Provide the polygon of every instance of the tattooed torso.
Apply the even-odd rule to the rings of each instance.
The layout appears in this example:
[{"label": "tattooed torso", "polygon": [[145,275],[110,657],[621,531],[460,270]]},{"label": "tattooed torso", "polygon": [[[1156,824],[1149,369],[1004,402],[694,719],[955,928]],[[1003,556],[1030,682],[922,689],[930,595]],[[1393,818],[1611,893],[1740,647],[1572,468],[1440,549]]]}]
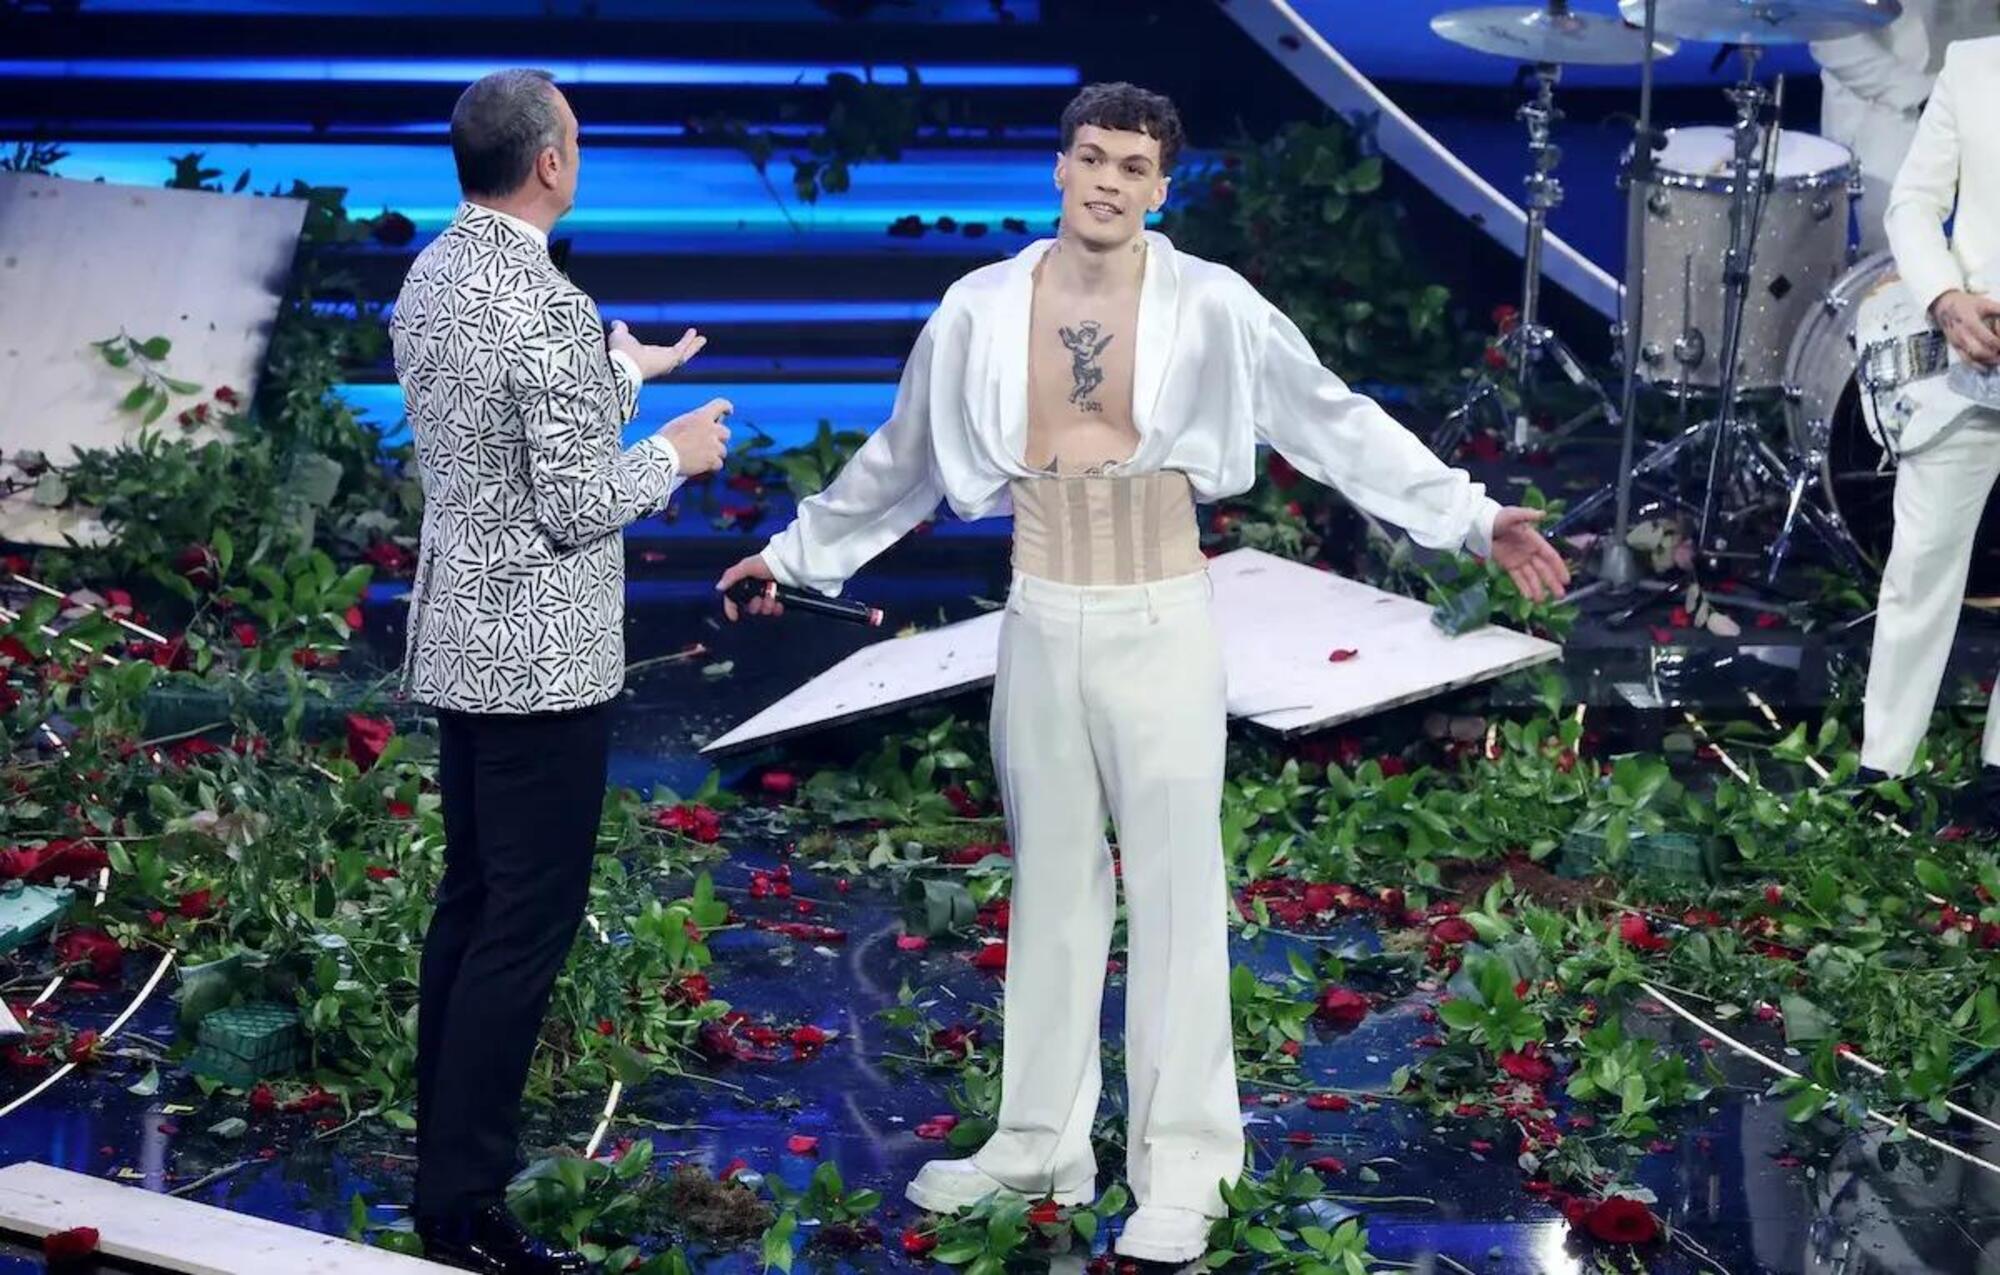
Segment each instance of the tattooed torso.
[{"label": "tattooed torso", "polygon": [[1025,461],[1033,468],[1064,473],[1091,472],[1130,458],[1139,440],[1132,421],[1133,361],[1139,295],[1137,287],[1114,298],[1069,296],[1037,280],[1033,308],[1029,378],[1029,427]]}]

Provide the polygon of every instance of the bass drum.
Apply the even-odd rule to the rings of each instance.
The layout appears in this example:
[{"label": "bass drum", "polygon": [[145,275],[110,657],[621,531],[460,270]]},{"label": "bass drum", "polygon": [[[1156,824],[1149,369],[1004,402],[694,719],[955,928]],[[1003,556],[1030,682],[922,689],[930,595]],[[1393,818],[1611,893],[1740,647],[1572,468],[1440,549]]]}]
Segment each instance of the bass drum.
[{"label": "bass drum", "polygon": [[[1879,434],[1858,378],[1859,359],[1854,336],[1855,310],[1864,297],[1897,277],[1892,256],[1882,253],[1863,259],[1841,276],[1800,325],[1789,348],[1785,366],[1785,399],[1788,439],[1795,461],[1803,462],[1824,451],[1818,467],[1827,505],[1843,520],[1865,560],[1878,578],[1891,546],[1896,461]],[[1988,502],[1976,540],[1968,596],[1982,598],[2000,596],[2000,490]]]}]

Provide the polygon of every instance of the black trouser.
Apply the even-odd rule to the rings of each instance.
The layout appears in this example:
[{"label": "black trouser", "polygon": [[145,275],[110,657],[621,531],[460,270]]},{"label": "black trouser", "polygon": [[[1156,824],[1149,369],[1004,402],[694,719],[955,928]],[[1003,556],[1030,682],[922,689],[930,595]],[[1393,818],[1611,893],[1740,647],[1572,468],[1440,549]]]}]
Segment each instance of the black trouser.
[{"label": "black trouser", "polygon": [[473,715],[440,710],[440,777],[447,864],[421,960],[418,1054],[418,1165],[415,1210],[421,1220],[442,1220],[499,1200],[516,1168],[521,1096],[550,993],[582,920],[607,779],[610,708],[602,705],[572,712],[521,716]]}]

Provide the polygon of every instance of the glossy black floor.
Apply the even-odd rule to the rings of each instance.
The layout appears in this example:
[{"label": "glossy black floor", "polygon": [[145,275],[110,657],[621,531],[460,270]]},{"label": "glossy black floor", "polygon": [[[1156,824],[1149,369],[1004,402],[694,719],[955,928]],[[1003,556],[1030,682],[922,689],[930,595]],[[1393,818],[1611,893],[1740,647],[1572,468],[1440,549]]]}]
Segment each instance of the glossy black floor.
[{"label": "glossy black floor", "polygon": [[[881,1056],[900,1047],[876,1018],[905,982],[947,993],[965,1006],[997,999],[1000,985],[945,944],[923,953],[899,951],[896,900],[860,882],[844,895],[829,881],[800,874],[797,891],[823,904],[819,918],[848,932],[846,944],[820,948],[757,932],[733,933],[718,945],[717,994],[779,1022],[815,1022],[840,1038],[815,1061],[724,1068],[705,1082],[658,1082],[627,1096],[616,1136],[651,1136],[665,1156],[721,1167],[733,1159],[802,1185],[816,1162],[786,1151],[792,1134],[813,1134],[851,1184],[881,1188],[890,1199],[890,1249],[851,1260],[869,1270],[906,1263],[894,1243],[902,1182],[940,1146],[916,1137],[917,1124],[950,1108],[936,1080],[895,1071]],[[1707,1254],[1670,1246],[1648,1257],[1648,1270],[1890,1273],[2000,1271],[2000,1185],[1978,1170],[1869,1135],[1821,1145],[1761,1097],[1763,1079],[1722,1062],[1732,1078],[1643,1167],[1661,1213]],[[127,1092],[144,1066],[113,1063],[90,1077],[74,1076],[0,1123],[0,1161],[31,1158],[156,1189],[188,1188],[193,1198],[323,1231],[343,1232],[357,1191],[386,1222],[406,1199],[412,1143],[397,1134],[356,1130],[320,1143],[296,1125],[229,1138],[210,1129],[220,1115],[172,1108],[201,1101],[185,1077],[169,1074],[150,1098]],[[1339,1207],[1365,1211],[1375,1253],[1425,1269],[1542,1274],[1595,1269],[1565,1245],[1566,1224],[1519,1189],[1519,1172],[1505,1153],[1475,1150],[1501,1132],[1460,1121],[1444,1129],[1394,1103],[1332,1115],[1274,1098],[1244,1107],[1258,1158],[1336,1156],[1350,1166]],[[799,617],[757,626],[720,625],[706,575],[663,575],[656,541],[637,542],[628,630],[634,662],[705,643],[707,658],[638,672],[618,709],[614,782],[690,790],[706,771],[698,746],[875,635]],[[1642,640],[1579,642],[1564,672],[1572,686],[1610,705],[1635,681],[1719,710],[1760,685],[1771,698],[1809,676],[1811,643],[1795,637],[1672,654],[1655,648]],[[902,621],[964,617],[1003,586],[1004,542],[961,530],[902,572],[874,571],[855,587]],[[1431,1027],[1406,1003],[1385,1007],[1351,1034],[1315,1040],[1305,1056],[1314,1083],[1378,1092]],[[579,1092],[532,1121],[529,1146],[582,1145],[604,1096]],[[733,835],[736,858],[719,870],[720,885],[741,887],[752,868],[772,862],[769,835]],[[393,586],[381,588],[370,620],[382,650],[395,647]],[[146,1006],[131,1029],[164,1044],[172,1028],[164,995]],[[1263,939],[1237,954],[1257,967],[1283,969],[1286,940]],[[1388,745],[1416,725],[1408,710],[1365,726]],[[799,746],[828,756],[865,743],[866,728]],[[736,547],[688,538],[686,560],[726,559]],[[1985,635],[1968,636],[1966,670],[1994,665]],[[0,1249],[0,1272],[40,1269],[30,1251]],[[1634,1029],[1693,1047],[1670,1021],[1641,1019]],[[754,1270],[752,1256],[709,1256],[709,1270]],[[1837,647],[1820,662],[1837,673],[1857,652]],[[106,1021],[123,1006],[129,989],[94,1007]],[[1495,697],[1478,689],[1452,702],[1480,709]],[[985,699],[975,693],[958,707],[983,718]],[[1367,1162],[1380,1182],[1364,1186],[1353,1174]],[[728,661],[727,676],[704,675],[702,664]],[[1404,1196],[1402,1203],[1369,1206],[1363,1196]],[[73,1005],[69,1020],[90,1026],[91,1010]],[[1310,1149],[1286,1141],[1297,1130],[1314,1134]],[[1359,928],[1344,937],[1365,948],[1375,938]],[[1115,980],[1106,1029],[1120,1018]]]}]

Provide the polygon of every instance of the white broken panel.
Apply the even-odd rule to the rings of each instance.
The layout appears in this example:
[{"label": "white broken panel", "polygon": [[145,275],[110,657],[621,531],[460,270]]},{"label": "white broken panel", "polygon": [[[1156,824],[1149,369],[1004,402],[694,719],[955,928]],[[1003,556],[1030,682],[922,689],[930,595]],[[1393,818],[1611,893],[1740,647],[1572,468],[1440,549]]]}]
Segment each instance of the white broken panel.
[{"label": "white broken panel", "polygon": [[[112,369],[91,344],[124,333],[140,341],[164,335],[173,346],[160,367],[166,375],[202,386],[201,396],[176,396],[155,427],[182,433],[174,417],[224,384],[246,395],[253,390],[306,211],[304,200],[92,183],[26,173],[0,173],[0,360],[0,457],[31,449],[63,464],[80,448],[110,448],[136,437],[140,421],[119,404],[138,382],[135,369]],[[0,536],[35,543],[61,544],[63,532],[94,539],[103,532],[91,519],[56,515],[19,497],[0,503]]]},{"label": "white broken panel", "polygon": [[[1559,645],[1492,625],[1455,639],[1431,625],[1428,605],[1256,550],[1239,548],[1210,562],[1232,715],[1290,736],[1331,726],[1560,658]],[[1001,612],[859,650],[704,748],[706,754],[731,752],[986,686],[995,676]],[[1355,650],[1353,658],[1333,663],[1333,650]]]}]

